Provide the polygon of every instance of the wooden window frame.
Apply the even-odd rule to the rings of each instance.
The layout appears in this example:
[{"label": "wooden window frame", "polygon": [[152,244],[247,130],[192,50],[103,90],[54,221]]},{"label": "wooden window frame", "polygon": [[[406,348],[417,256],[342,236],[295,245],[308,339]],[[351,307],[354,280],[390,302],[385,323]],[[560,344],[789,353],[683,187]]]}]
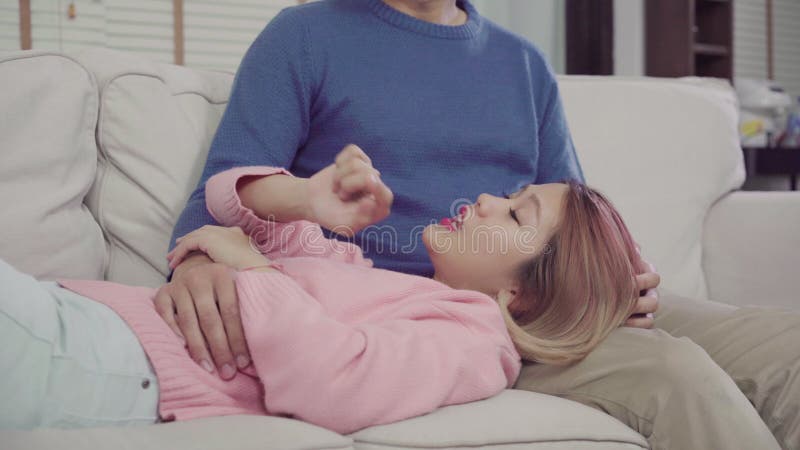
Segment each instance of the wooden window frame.
[{"label": "wooden window frame", "polygon": [[23,50],[28,50],[32,49],[31,19],[31,11],[30,0],[19,0],[20,32],[20,48]]},{"label": "wooden window frame", "polygon": [[174,46],[174,63],[177,65],[185,65],[185,46],[184,23],[184,7],[183,0],[173,0],[173,24]]}]

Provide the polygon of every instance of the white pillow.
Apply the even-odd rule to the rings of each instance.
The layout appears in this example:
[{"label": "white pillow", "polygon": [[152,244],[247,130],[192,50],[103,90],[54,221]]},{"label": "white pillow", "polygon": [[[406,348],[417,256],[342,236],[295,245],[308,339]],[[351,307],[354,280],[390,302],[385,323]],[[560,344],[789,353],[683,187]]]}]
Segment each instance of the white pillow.
[{"label": "white pillow", "polygon": [[588,184],[606,193],[620,211],[647,259],[654,264],[662,277],[662,286],[680,295],[700,299],[707,299],[707,290],[701,264],[703,223],[711,205],[724,194],[741,186],[745,176],[738,132],[738,107],[735,93],[727,82],[710,79],[672,79],[577,76],[563,76],[559,81],[567,117]]},{"label": "white pillow", "polygon": [[57,277],[103,279],[105,256],[105,245],[102,231],[83,202],[84,198],[94,179],[96,168],[96,150],[94,137],[98,100],[96,84],[90,73],[73,59],[60,54],[38,51],[5,53],[0,58],[0,184],[0,231],[0,257],[22,271],[43,279],[53,279]]}]

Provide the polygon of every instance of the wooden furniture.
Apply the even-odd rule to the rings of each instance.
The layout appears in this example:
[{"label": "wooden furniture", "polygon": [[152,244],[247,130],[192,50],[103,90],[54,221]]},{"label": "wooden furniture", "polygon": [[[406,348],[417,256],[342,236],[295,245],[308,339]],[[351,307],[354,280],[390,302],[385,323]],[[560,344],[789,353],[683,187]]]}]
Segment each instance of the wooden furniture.
[{"label": "wooden furniture", "polygon": [[800,148],[772,147],[743,147],[746,169],[748,177],[755,174],[764,175],[788,175],[790,178],[790,186],[793,191],[797,190],[798,175],[800,174]]},{"label": "wooden furniture", "polygon": [[733,65],[733,0],[646,0],[646,74],[650,76],[672,77],[691,76],[702,76],[732,79]]},{"label": "wooden furniture", "polygon": [[614,25],[613,0],[566,0],[565,14],[566,28],[566,74],[595,75],[614,75]]}]

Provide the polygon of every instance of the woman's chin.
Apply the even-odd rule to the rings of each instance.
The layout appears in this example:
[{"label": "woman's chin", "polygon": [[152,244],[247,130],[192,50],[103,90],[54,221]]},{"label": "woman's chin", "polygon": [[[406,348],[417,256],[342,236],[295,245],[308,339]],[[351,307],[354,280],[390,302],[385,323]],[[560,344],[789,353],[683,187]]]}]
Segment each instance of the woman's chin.
[{"label": "woman's chin", "polygon": [[433,262],[443,253],[447,253],[452,245],[451,238],[452,231],[447,227],[439,224],[430,224],[424,228],[422,235],[422,241],[426,248],[430,258]]}]

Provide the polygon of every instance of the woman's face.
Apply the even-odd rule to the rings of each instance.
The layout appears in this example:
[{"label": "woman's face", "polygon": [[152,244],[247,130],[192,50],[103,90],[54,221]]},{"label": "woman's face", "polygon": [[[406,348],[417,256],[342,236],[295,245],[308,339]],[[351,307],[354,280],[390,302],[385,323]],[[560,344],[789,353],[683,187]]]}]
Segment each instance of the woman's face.
[{"label": "woman's face", "polygon": [[456,218],[444,219],[438,224],[425,227],[423,239],[436,272],[433,278],[454,288],[477,290],[495,297],[503,288],[514,294],[517,289],[516,271],[520,265],[542,252],[554,233],[563,214],[564,201],[569,188],[567,184],[555,183],[542,185],[529,185],[505,199],[482,193],[475,204],[463,207]]}]

